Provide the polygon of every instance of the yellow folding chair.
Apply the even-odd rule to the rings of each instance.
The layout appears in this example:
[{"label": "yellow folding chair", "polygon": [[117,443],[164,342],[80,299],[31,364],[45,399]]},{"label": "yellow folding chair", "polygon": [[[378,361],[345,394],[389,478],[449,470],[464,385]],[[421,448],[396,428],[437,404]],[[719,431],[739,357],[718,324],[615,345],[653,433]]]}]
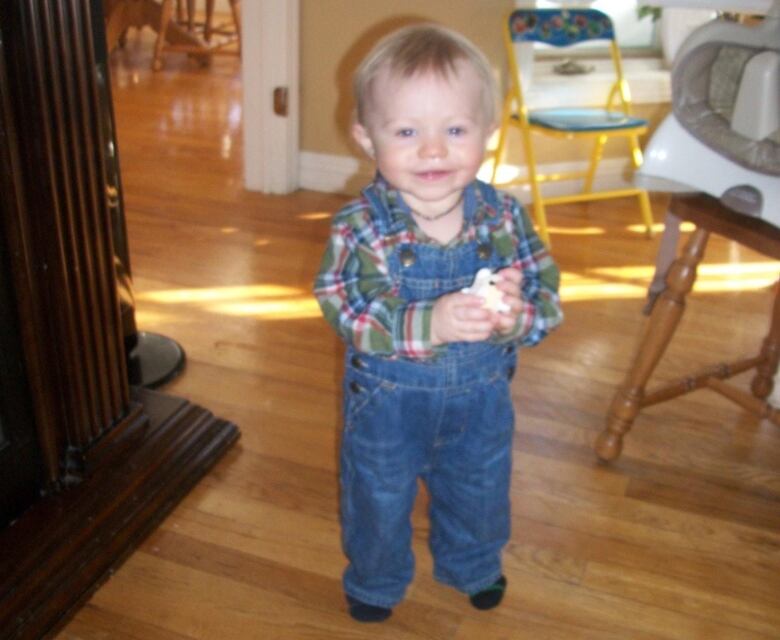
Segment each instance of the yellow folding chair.
[{"label": "yellow folding chair", "polygon": [[[623,75],[620,54],[611,20],[606,14],[594,9],[518,9],[510,13],[503,26],[503,35],[509,62],[510,85],[504,101],[491,179],[495,185],[499,166],[504,160],[510,127],[519,127],[527,168],[527,176],[499,184],[505,186],[530,182],[534,214],[540,237],[549,246],[550,242],[545,209],[546,205],[633,196],[637,197],[648,236],[652,234],[652,215],[647,191],[636,187],[594,191],[593,184],[605,144],[610,137],[622,137],[628,140],[633,168],[638,168],[642,162],[642,154],[637,137],[647,131],[647,120],[630,116],[630,97],[628,85]],[[614,72],[614,80],[603,108],[554,108],[530,110],[524,101],[524,87],[516,47],[520,43],[543,43],[557,47],[569,47],[593,40],[609,40]],[[588,170],[541,175],[536,165],[532,134],[541,134],[565,139],[588,138],[594,140]],[[576,195],[542,196],[540,183],[584,178],[582,191]]]}]

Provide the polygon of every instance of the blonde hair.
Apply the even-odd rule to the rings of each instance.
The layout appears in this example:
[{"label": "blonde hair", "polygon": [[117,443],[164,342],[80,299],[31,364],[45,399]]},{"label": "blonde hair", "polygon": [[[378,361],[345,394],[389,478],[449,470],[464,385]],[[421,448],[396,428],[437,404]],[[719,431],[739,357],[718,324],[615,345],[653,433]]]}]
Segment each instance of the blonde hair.
[{"label": "blonde hair", "polygon": [[446,79],[457,72],[457,62],[462,60],[472,65],[482,83],[482,99],[484,111],[488,124],[495,120],[496,100],[496,87],[490,65],[483,53],[464,36],[447,28],[432,24],[421,24],[405,27],[388,35],[377,43],[358,68],[354,76],[353,87],[356,104],[356,117],[359,124],[364,124],[373,82],[382,69],[387,68],[392,75],[403,78],[409,78],[420,73],[431,72]]}]

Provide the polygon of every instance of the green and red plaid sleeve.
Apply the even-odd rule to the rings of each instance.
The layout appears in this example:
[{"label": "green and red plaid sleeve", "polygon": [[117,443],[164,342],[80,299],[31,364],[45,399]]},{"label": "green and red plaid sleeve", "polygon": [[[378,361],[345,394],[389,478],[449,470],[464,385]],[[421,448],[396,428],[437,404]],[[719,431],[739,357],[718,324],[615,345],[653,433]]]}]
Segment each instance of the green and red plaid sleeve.
[{"label": "green and red plaid sleeve", "polygon": [[563,316],[558,293],[560,280],[559,269],[552,259],[547,249],[536,233],[531,222],[522,206],[511,195],[502,193],[503,202],[502,211],[499,217],[501,228],[493,231],[494,243],[498,238],[510,236],[515,254],[511,265],[522,272],[521,295],[524,304],[513,331],[495,338],[501,342],[516,342],[524,346],[534,346],[562,322]]},{"label": "green and red plaid sleeve", "polygon": [[385,257],[389,239],[380,237],[372,220],[368,203],[364,200],[356,200],[340,211],[333,221],[330,238],[315,283],[314,292],[325,318],[345,341],[361,351],[382,355],[412,358],[428,358],[434,355],[430,332],[433,301],[408,302],[398,296],[389,277]]}]

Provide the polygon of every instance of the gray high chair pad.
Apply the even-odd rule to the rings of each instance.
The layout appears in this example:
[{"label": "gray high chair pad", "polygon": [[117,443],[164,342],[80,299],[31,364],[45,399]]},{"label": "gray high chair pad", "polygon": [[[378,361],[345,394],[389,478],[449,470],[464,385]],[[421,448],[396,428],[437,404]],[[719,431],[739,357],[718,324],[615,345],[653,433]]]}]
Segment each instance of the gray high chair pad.
[{"label": "gray high chair pad", "polygon": [[749,59],[767,49],[712,42],[700,46],[690,52],[675,64],[672,76],[673,109],[678,121],[699,141],[745,168],[767,174],[780,176],[780,129],[761,140],[753,140],[738,133],[731,128],[730,123],[743,71]]}]

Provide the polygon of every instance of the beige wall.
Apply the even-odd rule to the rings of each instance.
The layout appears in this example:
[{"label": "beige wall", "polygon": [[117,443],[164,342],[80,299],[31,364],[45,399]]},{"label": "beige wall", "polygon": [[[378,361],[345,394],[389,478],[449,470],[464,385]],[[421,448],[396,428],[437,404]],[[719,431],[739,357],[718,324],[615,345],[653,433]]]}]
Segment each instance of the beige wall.
[{"label": "beige wall", "polygon": [[[482,49],[493,65],[498,81],[505,75],[505,55],[500,34],[500,22],[514,6],[514,0],[336,0],[301,0],[301,68],[300,72],[301,110],[301,150],[332,155],[361,156],[348,134],[352,108],[351,79],[354,69],[379,37],[405,24],[422,20],[435,21],[460,31]],[[539,163],[575,161],[588,158],[590,148],[583,145],[573,146],[568,142],[548,139],[538,151]],[[652,124],[657,123],[668,109],[668,105],[637,105],[634,110],[636,115],[649,118]],[[620,141],[612,141],[605,150],[605,156],[624,155],[626,146]],[[519,139],[515,138],[508,159],[513,162],[522,162],[522,156],[517,150]]]},{"label": "beige wall", "polygon": [[422,20],[439,22],[462,33],[480,47],[494,64],[498,78],[503,68],[503,44],[497,33],[497,22],[513,8],[512,0],[301,0],[301,70],[300,75],[301,107],[301,150],[325,154],[348,155],[358,153],[350,142],[348,132],[352,104],[350,83],[353,71],[379,37],[405,24]]}]

